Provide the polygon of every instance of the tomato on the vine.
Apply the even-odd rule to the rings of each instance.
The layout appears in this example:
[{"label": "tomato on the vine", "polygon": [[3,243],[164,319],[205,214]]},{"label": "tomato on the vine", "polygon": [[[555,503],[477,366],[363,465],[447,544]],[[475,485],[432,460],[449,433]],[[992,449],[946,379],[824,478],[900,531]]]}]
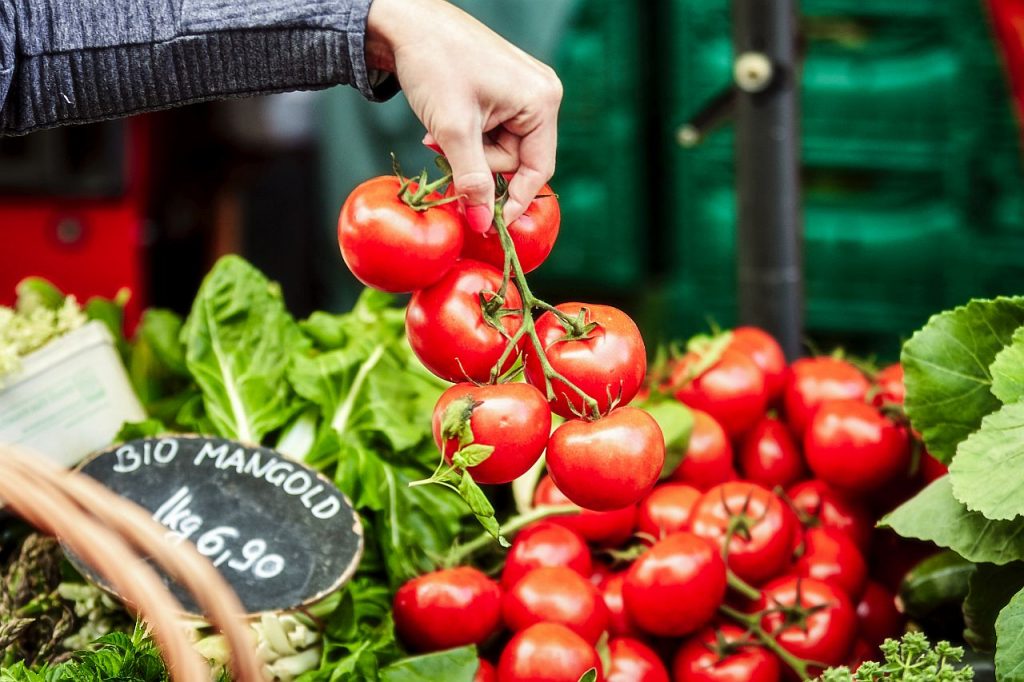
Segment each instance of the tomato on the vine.
[{"label": "tomato on the vine", "polygon": [[[536,322],[535,329],[551,367],[597,402],[600,411],[603,415],[615,404],[627,405],[638,392],[646,372],[646,350],[639,330],[631,318],[622,311],[610,306],[578,303],[564,303],[556,306],[557,310],[580,323],[582,333],[579,337],[551,311],[545,312]],[[551,380],[554,397],[552,411],[566,419],[583,415],[591,417],[580,395],[558,380]],[[535,348],[527,342],[523,351],[526,381],[545,391],[546,383],[542,363]]]},{"label": "tomato on the vine", "polygon": [[602,597],[609,615],[609,632],[611,636],[634,636],[638,634],[638,630],[636,626],[631,620],[625,609],[623,598],[623,588],[626,576],[626,570],[609,576],[600,588]]},{"label": "tomato on the vine", "polygon": [[684,642],[675,655],[673,661],[673,682],[779,682],[781,674],[778,659],[766,649],[758,645],[756,639],[740,627],[730,624],[722,624],[716,627],[708,627]]},{"label": "tomato on the vine", "polygon": [[412,579],[401,586],[395,594],[393,609],[396,630],[403,641],[417,651],[434,651],[483,642],[496,632],[500,624],[502,591],[498,584],[476,569],[469,567],[459,567],[434,572]]},{"label": "tomato on the vine", "polygon": [[539,622],[552,622],[564,625],[591,643],[595,643],[608,627],[609,615],[603,600],[596,589],[588,580],[572,570],[564,567],[542,567],[531,570],[522,577],[504,594],[502,605],[503,620],[512,631],[519,631]]},{"label": "tomato on the vine", "polygon": [[547,566],[565,566],[586,577],[590,575],[592,568],[592,562],[589,549],[583,539],[575,532],[563,526],[545,520],[525,528],[516,535],[507,554],[501,580],[503,587],[507,590],[514,586],[516,582],[532,569]]},{"label": "tomato on the vine", "polygon": [[878,646],[887,638],[897,638],[903,630],[904,622],[904,617],[897,608],[894,594],[881,584],[872,580],[868,580],[856,608],[856,612],[859,626],[859,636],[873,646]]},{"label": "tomato on the vine", "polygon": [[836,530],[823,528],[810,528],[804,535],[803,551],[795,565],[795,574],[829,583],[841,589],[855,602],[862,594],[867,578],[868,571],[865,559],[854,541],[846,535]]},{"label": "tomato on the vine", "polygon": [[873,377],[876,388],[873,398],[873,404],[878,407],[882,407],[887,404],[903,405],[905,396],[904,373],[902,364],[896,363],[883,368]]},{"label": "tomato on the vine", "polygon": [[[395,176],[381,176],[366,181],[354,189],[345,202],[340,212],[338,226],[338,242],[345,263],[359,280],[370,287],[394,293],[406,293],[427,287],[437,282],[455,263],[463,246],[463,224],[454,207],[449,204],[417,210],[404,200],[400,179]],[[443,198],[433,191],[422,198],[421,202],[432,202]],[[409,189],[413,193],[417,189],[414,183]]]},{"label": "tomato on the vine", "polygon": [[690,522],[690,531],[726,549],[728,567],[739,577],[754,586],[782,573],[788,565],[794,527],[794,517],[774,493],[754,483],[738,481],[722,484],[707,491],[697,503]]},{"label": "tomato on the vine", "polygon": [[805,455],[809,466],[816,477],[839,489],[863,493],[879,487],[909,471],[911,453],[907,430],[889,420],[876,408],[863,402],[848,400],[826,402],[818,408],[805,434]]},{"label": "tomato on the vine", "polygon": [[713,618],[724,598],[726,587],[726,568],[716,546],[706,540],[688,532],[680,532],[661,539],[635,561],[626,574],[623,590],[624,603],[630,620],[643,630],[659,636],[682,636],[698,630]]},{"label": "tomato on the vine", "polygon": [[[589,542],[604,546],[614,546],[622,544],[632,535],[635,525],[637,510],[636,505],[629,505],[623,508],[606,511],[596,511],[584,509],[578,514],[549,517],[549,521],[563,525],[577,532]],[[535,491],[533,503],[536,507],[569,505],[573,503],[558,488],[550,476],[546,475],[540,481]]]},{"label": "tomato on the vine", "polygon": [[787,490],[786,496],[795,509],[801,514],[803,523],[811,527],[819,526],[834,529],[851,537],[862,551],[866,553],[871,541],[873,522],[868,509],[858,502],[844,497],[821,480],[812,480],[796,484]]},{"label": "tomato on the vine", "polygon": [[823,356],[796,360],[790,367],[783,397],[786,418],[787,422],[798,438],[802,437],[815,412],[823,402],[831,400],[864,400],[870,388],[868,380],[858,368],[845,360]]},{"label": "tomato on the vine", "polygon": [[732,329],[730,347],[747,355],[761,369],[765,376],[766,388],[769,404],[780,397],[785,384],[787,363],[783,350],[776,340],[768,333],[757,327],[742,326]]},{"label": "tomato on the vine", "polygon": [[641,502],[638,507],[637,530],[658,539],[666,535],[687,529],[694,509],[702,493],[696,488],[688,484],[671,482],[658,485]]},{"label": "tomato on the vine", "polygon": [[606,682],[670,682],[668,672],[659,657],[650,647],[635,639],[623,637],[610,639],[609,645],[610,665],[606,677]]},{"label": "tomato on the vine", "polygon": [[493,452],[482,462],[467,469],[478,483],[495,484],[510,482],[525,473],[539,458],[547,444],[551,425],[551,413],[546,399],[535,387],[522,383],[511,383],[477,386],[470,383],[459,383],[447,389],[438,400],[433,412],[432,427],[435,442],[449,463],[460,447],[459,437],[455,435],[445,438],[443,434],[446,416],[455,424],[448,424],[455,434],[468,423],[471,432],[473,445],[493,446]]},{"label": "tomato on the vine", "polygon": [[747,354],[731,348],[726,348],[714,364],[696,376],[691,376],[702,359],[698,353],[690,352],[678,362],[672,373],[671,383],[673,387],[678,387],[675,392],[676,398],[693,409],[704,411],[716,420],[731,437],[739,437],[754,426],[764,413],[768,398],[764,373]]},{"label": "tomato on the vine", "polygon": [[479,661],[479,666],[472,682],[497,682],[497,672],[493,665],[486,660],[481,658]]},{"label": "tomato on the vine", "polygon": [[773,636],[782,647],[796,657],[832,666],[843,664],[852,648],[856,634],[856,615],[849,599],[841,590],[826,583],[809,578],[786,576],[769,583],[763,589],[757,608],[764,612],[761,621],[762,627]]},{"label": "tomato on the vine", "polygon": [[698,409],[692,409],[693,424],[686,452],[680,464],[671,475],[671,480],[688,483],[703,491],[715,485],[739,478],[733,464],[733,451],[727,435],[721,425],[710,414]]},{"label": "tomato on the vine", "polygon": [[664,437],[656,421],[647,412],[627,405],[614,410],[605,417],[595,421],[569,420],[554,430],[548,443],[546,459],[550,474],[559,489],[576,504],[587,509],[602,511],[619,509],[636,503],[653,488],[662,470],[665,454]]},{"label": "tomato on the vine", "polygon": [[[512,336],[521,326],[521,316],[516,314],[501,314],[499,325],[504,329],[504,334],[485,320],[480,300],[492,301],[502,282],[502,273],[489,265],[469,260],[457,262],[436,284],[414,293],[407,308],[406,329],[410,345],[421,362],[432,372],[441,378],[451,382],[470,381],[483,383],[489,380],[492,368],[497,364],[508,344],[507,335]],[[520,310],[523,304],[514,283],[510,282],[501,308],[505,310]],[[502,373],[512,367],[518,355],[512,351],[502,365]]]},{"label": "tomato on the vine", "polygon": [[[511,238],[524,273],[529,273],[538,267],[546,260],[552,249],[558,235],[560,223],[560,210],[559,203],[550,186],[544,185],[537,197],[529,204],[522,215],[506,227]],[[483,235],[467,227],[464,233],[464,241],[462,249],[462,258],[474,259],[491,264],[500,270],[504,265],[504,254],[498,234],[492,229]],[[453,192],[449,188],[449,196]]]},{"label": "tomato on the vine", "polygon": [[593,646],[565,626],[554,623],[537,623],[515,634],[506,645],[501,655],[498,666],[498,682],[577,682],[588,670],[597,669],[599,680],[603,680],[601,662]]},{"label": "tomato on the vine", "polygon": [[801,479],[805,472],[803,457],[790,432],[782,422],[772,417],[764,417],[745,438],[739,452],[739,467],[746,479],[771,489],[777,486],[785,487]]}]

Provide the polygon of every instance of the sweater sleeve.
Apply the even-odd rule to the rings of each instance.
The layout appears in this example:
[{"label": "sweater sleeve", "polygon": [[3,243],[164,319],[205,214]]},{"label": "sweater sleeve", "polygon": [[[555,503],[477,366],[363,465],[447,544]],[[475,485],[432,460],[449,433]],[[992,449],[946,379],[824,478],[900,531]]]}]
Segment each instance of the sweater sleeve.
[{"label": "sweater sleeve", "polygon": [[198,101],[351,84],[370,100],[386,100],[398,90],[394,77],[381,79],[367,68],[364,52],[366,21],[371,0],[0,0],[0,134],[15,134],[58,125],[106,119]]}]

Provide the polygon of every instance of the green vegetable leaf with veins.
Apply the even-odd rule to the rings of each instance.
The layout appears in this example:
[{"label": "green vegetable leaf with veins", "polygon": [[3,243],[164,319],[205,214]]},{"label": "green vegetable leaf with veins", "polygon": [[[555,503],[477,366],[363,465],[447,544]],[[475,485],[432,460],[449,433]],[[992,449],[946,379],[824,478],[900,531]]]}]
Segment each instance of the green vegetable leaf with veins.
[{"label": "green vegetable leaf with veins", "polygon": [[475,646],[466,646],[458,648],[403,659],[381,670],[380,675],[381,682],[436,682],[440,680],[447,682],[472,682],[479,666],[479,661]]},{"label": "green vegetable leaf with veins", "polygon": [[992,520],[1010,520],[1024,514],[1024,402],[1006,405],[983,419],[980,428],[960,444],[948,471],[954,496],[970,510],[978,512]]},{"label": "green vegetable leaf with veins", "polygon": [[993,379],[992,392],[999,400],[1006,404],[1024,399],[1024,326],[1017,329],[1013,336],[1011,344],[998,353],[990,368]]},{"label": "green vegetable leaf with veins", "polygon": [[995,624],[995,628],[997,639],[997,646],[995,656],[995,664],[997,679],[1001,682],[1024,682],[1024,589],[1012,597],[1008,604],[1001,610]]}]

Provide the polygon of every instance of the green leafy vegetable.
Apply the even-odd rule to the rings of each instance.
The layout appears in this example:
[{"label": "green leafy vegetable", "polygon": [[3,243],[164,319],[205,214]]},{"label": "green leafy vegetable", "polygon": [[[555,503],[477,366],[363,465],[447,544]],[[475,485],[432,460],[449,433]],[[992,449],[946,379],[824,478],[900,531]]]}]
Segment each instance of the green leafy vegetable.
[{"label": "green leafy vegetable", "polygon": [[1024,326],[1017,329],[1012,338],[1012,343],[1001,350],[991,365],[990,370],[993,378],[992,393],[1005,404],[1015,402],[1024,399]]},{"label": "green leafy vegetable", "polygon": [[960,444],[949,471],[954,496],[970,510],[979,512],[991,520],[1010,520],[1024,513],[1024,402],[1004,406],[982,420],[981,427]]},{"label": "green leafy vegetable", "polygon": [[435,682],[442,679],[448,682],[472,682],[479,666],[479,660],[474,646],[468,646],[404,659],[381,670],[380,676],[381,682]]},{"label": "green leafy vegetable", "polygon": [[666,445],[665,461],[662,469],[661,478],[666,478],[677,469],[685,456],[693,426],[693,418],[692,413],[687,407],[675,400],[664,400],[646,404],[639,405],[653,417],[661,429]]},{"label": "green leafy vegetable", "polygon": [[1000,612],[996,620],[995,627],[996,635],[999,645],[996,650],[995,657],[995,663],[997,678],[1002,682],[1019,682],[1024,679],[1024,590],[1014,595],[1009,602]]},{"label": "green leafy vegetable", "polygon": [[963,611],[966,628],[964,634],[966,641],[977,651],[990,652],[995,649],[996,639],[995,623],[999,612],[1016,593],[1024,587],[1024,564],[1015,562],[1004,566],[996,566],[989,564],[979,564],[975,572],[969,579],[969,592],[963,604]]},{"label": "green leafy vegetable", "polygon": [[974,679],[974,673],[970,666],[960,665],[964,652],[962,648],[952,646],[949,642],[939,641],[933,649],[923,633],[906,633],[900,641],[888,639],[880,647],[885,658],[884,662],[864,662],[855,674],[845,667],[833,668],[825,671],[819,680],[825,682],[884,681],[921,682],[967,682]]}]

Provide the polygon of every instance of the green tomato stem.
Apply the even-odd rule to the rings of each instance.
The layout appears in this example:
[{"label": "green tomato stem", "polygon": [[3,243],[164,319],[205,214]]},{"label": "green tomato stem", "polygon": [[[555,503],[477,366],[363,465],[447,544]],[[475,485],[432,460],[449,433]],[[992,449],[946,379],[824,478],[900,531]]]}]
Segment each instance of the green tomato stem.
[{"label": "green tomato stem", "polygon": [[[581,511],[580,507],[573,505],[560,505],[538,507],[526,513],[510,518],[501,528],[500,535],[510,535],[531,524],[549,517],[577,514]],[[488,533],[483,533],[472,540],[453,548],[444,562],[446,566],[455,566],[460,564],[467,558],[476,552],[494,543],[494,538]]]},{"label": "green tomato stem", "polygon": [[727,569],[727,580],[728,586],[732,588],[748,599],[759,599],[761,595],[760,591],[743,580],[734,573],[731,569]]},{"label": "green tomato stem", "polygon": [[723,603],[719,608],[720,612],[737,622],[743,625],[758,638],[762,645],[769,649],[796,673],[801,680],[809,679],[808,662],[794,655],[785,649],[768,633],[760,626],[760,614],[747,614],[739,611]]}]

